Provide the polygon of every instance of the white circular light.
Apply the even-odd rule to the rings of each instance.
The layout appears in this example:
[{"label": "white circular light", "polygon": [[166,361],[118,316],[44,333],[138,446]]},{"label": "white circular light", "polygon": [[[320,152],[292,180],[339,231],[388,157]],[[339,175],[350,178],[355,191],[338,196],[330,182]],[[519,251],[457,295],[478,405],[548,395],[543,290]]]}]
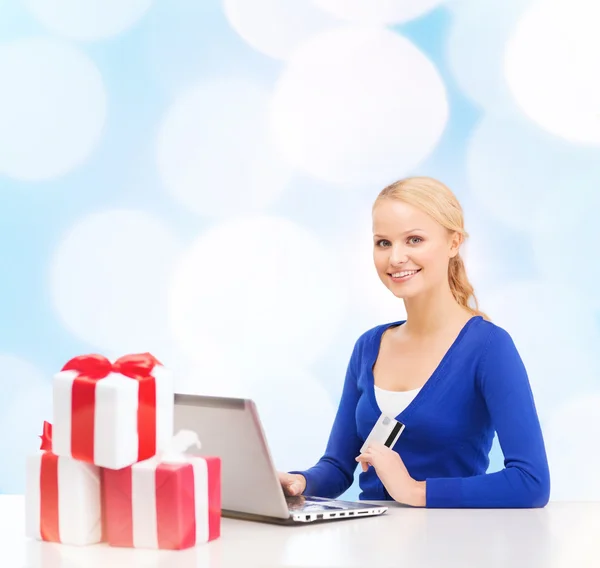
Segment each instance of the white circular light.
[{"label": "white circular light", "polygon": [[184,93],[173,105],[165,117],[158,137],[157,156],[160,175],[173,196],[197,214],[209,216],[229,215],[262,210],[274,200],[287,183],[291,174],[289,167],[280,160],[271,142],[267,127],[268,93],[258,86],[244,80],[220,79],[209,83],[204,83]]},{"label": "white circular light", "polygon": [[[41,388],[48,385],[49,379],[45,378],[42,372],[35,366],[31,363],[16,356],[5,354],[0,354],[0,382],[3,386],[3,396],[0,402],[6,402],[12,398],[16,398],[21,391],[26,391],[30,388]],[[0,416],[2,411],[0,409]]]},{"label": "white circular light", "polygon": [[363,183],[382,184],[395,180],[419,165],[435,148],[446,125],[448,110],[445,87],[437,70],[428,58],[404,37],[383,29],[343,28],[322,33],[301,45],[290,58],[275,88],[271,117],[275,138],[282,152],[292,164],[315,177],[335,183],[358,185]]},{"label": "white circular light", "polygon": [[152,0],[25,0],[24,4],[33,16],[42,24],[53,32],[75,40],[98,40],[119,34],[132,26],[145,14],[152,4]]},{"label": "white circular light", "polygon": [[[596,390],[574,398],[554,411],[545,434],[552,480],[552,499],[574,501],[600,501],[600,487],[597,481],[597,473],[600,468],[600,455],[596,452],[590,452],[589,440],[600,439],[600,424],[598,420],[598,409],[600,409],[600,391]],[[585,467],[577,467],[577,464],[585,464]]]},{"label": "white circular light", "polygon": [[182,259],[177,269],[170,295],[172,330],[179,344],[191,359],[201,361],[207,358],[266,369],[292,363],[298,366],[307,366],[326,350],[338,328],[346,302],[343,280],[335,265],[336,258],[309,231],[285,219],[259,217],[234,219],[211,229],[199,237]]},{"label": "white circular light", "polygon": [[361,0],[311,0],[318,6],[327,12],[341,19],[361,24],[398,24],[414,19],[423,15],[443,4],[447,0],[371,0],[367,1]]},{"label": "white circular light", "polygon": [[9,389],[3,395],[0,407],[0,431],[4,433],[0,438],[0,452],[11,459],[4,460],[0,472],[0,492],[23,494],[25,490],[25,461],[27,456],[36,453],[39,449],[44,420],[52,421],[52,384],[50,378],[45,378],[42,372],[31,364],[18,358],[8,355],[0,355],[0,365],[3,388]]},{"label": "white circular light", "polygon": [[276,468],[280,471],[300,470],[313,466],[323,454],[331,431],[336,410],[325,388],[314,378],[305,372],[282,367],[277,374],[272,374],[266,378],[257,376],[255,381],[249,382],[247,388],[248,396],[255,401]]},{"label": "white circular light", "polygon": [[255,49],[273,58],[284,59],[303,41],[317,33],[323,31],[336,23],[335,19],[317,8],[310,0],[255,0],[251,2],[244,0],[224,0],[224,11],[231,25],[244,40]]},{"label": "white circular light", "polygon": [[546,197],[540,205],[531,221],[531,228],[534,256],[537,267],[548,280],[562,285],[577,302],[585,303],[589,312],[600,309],[600,289],[598,285],[600,278],[600,258],[595,249],[598,242],[598,234],[597,212],[600,208],[600,193],[594,181],[600,175],[597,167],[594,175],[590,175],[594,170],[589,168],[576,171],[567,173],[561,187]]},{"label": "white circular light", "polygon": [[480,300],[481,292],[489,288],[497,286],[498,279],[502,278],[509,266],[504,257],[495,254],[496,249],[488,226],[485,224],[487,220],[478,208],[472,211],[465,207],[466,229],[469,235],[467,239],[461,246],[460,253],[470,282],[474,289],[475,296]]},{"label": "white circular light", "polygon": [[173,373],[176,392],[194,394],[206,396],[237,397],[243,397],[248,394],[244,387],[248,374],[230,359],[225,359],[208,355],[201,359],[192,360],[183,353],[178,353],[173,365]]},{"label": "white circular light", "polygon": [[166,310],[168,285],[179,248],[177,240],[159,219],[145,212],[122,210],[93,214],[83,219],[72,228],[58,247],[51,268],[51,288],[55,308],[66,327],[79,338],[99,348],[120,354],[139,351],[153,351],[160,360],[160,354],[168,341]]},{"label": "white circular light", "polygon": [[[600,358],[597,353],[597,347],[600,343],[600,335],[597,324],[584,297],[573,295],[572,288],[561,287],[555,280],[525,281],[516,280],[499,287],[492,293],[486,294],[482,307],[495,324],[506,329],[513,339],[527,371],[540,416],[551,417],[557,404],[565,399],[565,377],[569,377],[569,393],[574,396],[585,391],[597,383],[597,378],[600,374]],[[548,325],[553,321],[558,321],[558,325]]]},{"label": "white circular light", "polygon": [[47,39],[32,38],[22,39],[0,46],[0,166],[0,171],[16,179],[36,181],[56,177],[65,174],[85,161],[100,138],[106,118],[107,108],[106,96],[101,75],[91,60],[81,52],[70,45]]},{"label": "white circular light", "polygon": [[486,210],[489,214],[512,228],[519,230],[528,230],[534,213],[543,201],[545,196],[564,181],[566,161],[572,161],[565,151],[562,155],[560,149],[553,146],[544,134],[516,120],[501,116],[487,115],[476,127],[468,143],[467,156],[467,174],[470,187],[476,199]]},{"label": "white circular light", "polygon": [[550,133],[579,144],[600,145],[600,76],[597,71],[600,66],[600,36],[597,32],[597,6],[587,0],[543,0],[534,3],[519,22],[506,50],[505,69],[507,82],[518,105],[528,117]]},{"label": "white circular light", "polygon": [[493,0],[454,0],[447,5],[452,11],[452,23],[450,27],[446,50],[448,65],[460,88],[465,94],[485,108],[495,112],[513,107],[512,97],[507,87],[504,72],[504,56],[506,43],[519,17],[532,0],[504,0],[500,2]]}]

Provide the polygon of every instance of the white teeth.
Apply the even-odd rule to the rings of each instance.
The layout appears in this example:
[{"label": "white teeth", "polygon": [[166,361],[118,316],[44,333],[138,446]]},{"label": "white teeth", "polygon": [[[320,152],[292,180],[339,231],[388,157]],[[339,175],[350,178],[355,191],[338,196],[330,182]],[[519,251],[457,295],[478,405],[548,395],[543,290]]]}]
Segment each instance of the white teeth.
[{"label": "white teeth", "polygon": [[405,277],[406,276],[415,274],[419,271],[418,270],[415,270],[411,271],[404,271],[392,274],[392,277],[397,278]]}]

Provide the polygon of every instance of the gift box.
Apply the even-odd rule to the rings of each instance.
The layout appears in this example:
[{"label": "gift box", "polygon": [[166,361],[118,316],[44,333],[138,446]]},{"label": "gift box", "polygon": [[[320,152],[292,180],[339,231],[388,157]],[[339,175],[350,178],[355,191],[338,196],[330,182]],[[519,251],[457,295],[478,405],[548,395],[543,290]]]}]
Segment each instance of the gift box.
[{"label": "gift box", "polygon": [[77,461],[68,457],[60,457],[52,452],[52,425],[45,421],[40,453],[26,457],[26,470],[25,512],[26,522],[26,536],[39,540],[80,546],[94,544],[102,541],[102,497],[100,468],[92,464]]},{"label": "gift box", "polygon": [[149,353],[122,356],[113,363],[101,355],[86,355],[75,357],[65,364],[62,370],[53,377],[53,450],[56,455],[68,457],[107,468],[119,469],[155,456],[160,447],[171,439],[173,432],[173,418],[174,396],[172,374],[166,369]]},{"label": "gift box", "polygon": [[189,431],[181,431],[174,437],[170,448],[156,457],[120,470],[102,469],[105,500],[104,505],[106,538],[109,546],[177,550],[188,548],[217,539],[220,535],[221,511],[221,460],[217,457],[195,456],[184,453],[193,445],[199,446],[197,437]]}]

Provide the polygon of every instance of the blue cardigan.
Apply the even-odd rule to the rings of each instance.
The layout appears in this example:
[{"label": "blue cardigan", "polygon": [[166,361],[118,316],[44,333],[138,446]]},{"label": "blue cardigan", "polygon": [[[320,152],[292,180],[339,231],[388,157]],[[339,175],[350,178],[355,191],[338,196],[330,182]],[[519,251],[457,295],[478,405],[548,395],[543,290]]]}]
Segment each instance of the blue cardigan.
[{"label": "blue cardigan", "polygon": [[[407,426],[393,449],[400,454],[411,476],[418,481],[426,480],[426,506],[439,508],[478,507],[544,507],[549,500],[550,478],[544,441],[526,370],[510,335],[504,329],[476,315],[468,321],[432,375],[411,403],[395,418]],[[386,329],[405,323],[401,321],[378,326],[364,333],[356,342],[349,363],[339,407],[325,452],[317,464],[302,473],[307,481],[305,495],[337,498],[351,486],[360,448],[381,413],[376,402],[372,369],[377,357],[382,335]],[[387,500],[391,499],[372,467],[359,475],[360,500]],[[505,458],[503,471],[486,474],[495,431]]]}]

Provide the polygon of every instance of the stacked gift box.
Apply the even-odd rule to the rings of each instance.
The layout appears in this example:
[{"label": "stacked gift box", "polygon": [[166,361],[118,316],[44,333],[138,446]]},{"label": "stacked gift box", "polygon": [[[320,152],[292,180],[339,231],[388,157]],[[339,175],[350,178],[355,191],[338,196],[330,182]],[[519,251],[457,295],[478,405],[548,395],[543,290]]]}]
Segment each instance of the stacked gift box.
[{"label": "stacked gift box", "polygon": [[186,452],[193,446],[200,446],[194,432],[182,431],[173,436],[174,387],[171,372],[149,353],[122,356],[113,363],[101,355],[86,355],[73,358],[53,378],[53,423],[44,422],[39,453],[28,457],[26,476],[26,535],[40,540],[80,546],[102,543],[117,547],[179,550],[206,543],[220,536],[221,508],[221,463],[219,458],[194,455]]}]

